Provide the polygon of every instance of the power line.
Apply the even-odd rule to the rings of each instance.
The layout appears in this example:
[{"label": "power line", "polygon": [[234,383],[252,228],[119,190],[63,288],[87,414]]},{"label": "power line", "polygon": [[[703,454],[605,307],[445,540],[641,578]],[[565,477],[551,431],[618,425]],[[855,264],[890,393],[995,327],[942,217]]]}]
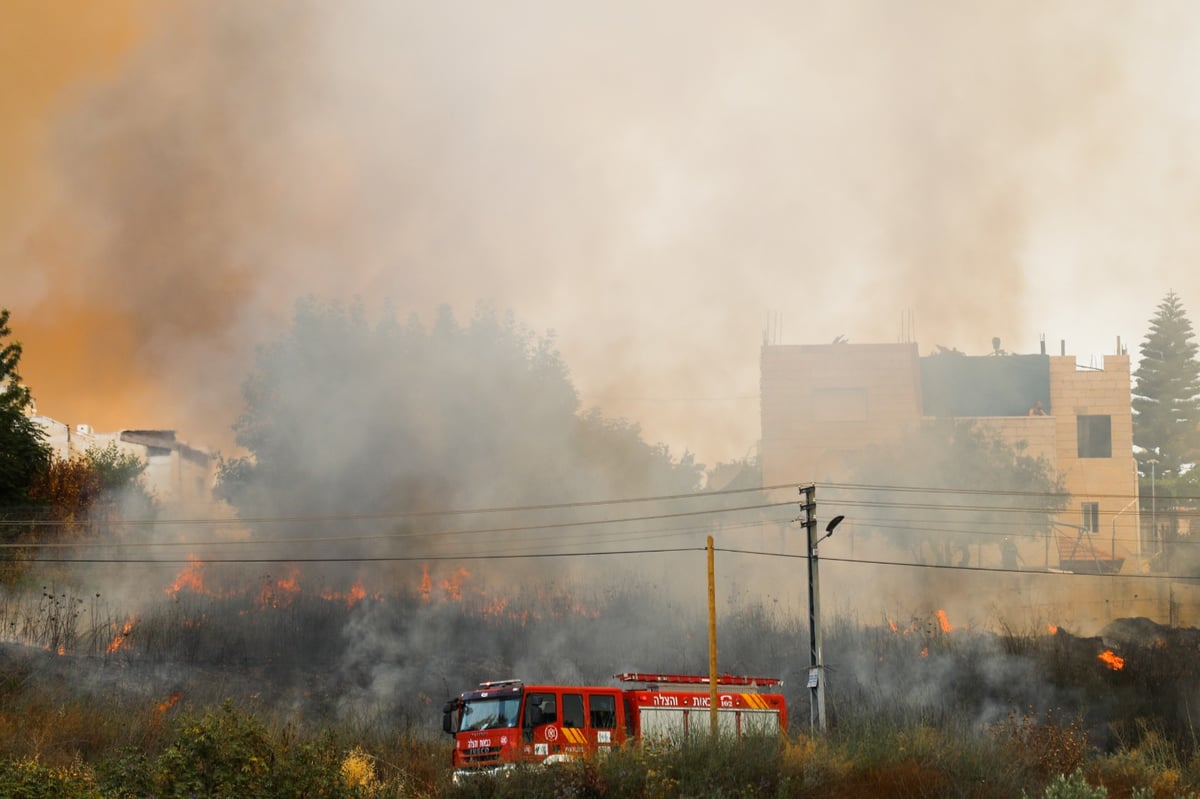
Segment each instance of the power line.
[{"label": "power line", "polygon": [[[1104,574],[1084,572],[1017,569],[997,567],[965,566],[946,564],[925,564],[909,562],[823,556],[819,559],[823,562],[831,561],[856,565],[872,565],[919,569],[999,573],[1021,575],[1064,577],[1085,577],[1160,580],[1196,581],[1196,577],[1192,575],[1158,574]],[[809,555],[720,548],[715,551],[740,554],[797,559],[807,559]]]},{"label": "power line", "polygon": [[696,551],[705,551],[705,547],[681,547],[648,549],[553,553],[446,555],[423,555],[301,558],[291,557],[265,558],[205,558],[169,559],[134,558],[111,559],[95,558],[15,558],[12,562],[25,563],[96,564],[149,564],[178,565],[201,564],[330,563],[403,562],[532,559],[652,554],[666,554]]},{"label": "power line", "polygon": [[173,547],[232,546],[321,543],[424,538],[443,538],[462,535],[492,534],[541,530],[552,530],[590,526],[622,524],[636,522],[700,516],[794,505],[794,501],[780,502],[693,511],[687,511],[610,519],[572,521],[533,525],[436,531],[407,531],[388,533],[299,537],[261,540],[128,542],[54,542],[0,543],[0,549],[24,549],[37,548],[70,549]]},{"label": "power line", "polygon": [[[492,514],[611,506],[637,503],[700,499],[738,494],[765,492],[796,488],[794,482],[769,486],[702,492],[557,503],[460,509],[309,515],[241,517],[233,518],[189,518],[163,519],[153,518],[118,520],[83,520],[79,521],[24,519],[0,519],[0,526],[137,526],[217,524],[226,525],[272,524],[303,522],[362,521],[390,519]],[[27,506],[22,510],[40,510]]]},{"label": "power line", "polygon": [[[593,550],[566,552],[441,554],[378,556],[222,558],[190,556],[185,559],[124,558],[66,558],[44,557],[14,558],[12,562],[105,565],[154,565],[319,563],[323,564],[450,561],[509,560],[664,554],[706,551],[704,546],[610,550]],[[858,565],[867,565],[914,569],[1008,574],[1027,576],[1117,578],[1126,579],[1195,581],[1195,576],[1172,574],[1104,574],[1058,570],[1038,570],[946,564],[931,564],[874,559],[822,556],[822,561]],[[809,555],[721,547],[714,551],[725,553],[787,559],[807,559]]]}]

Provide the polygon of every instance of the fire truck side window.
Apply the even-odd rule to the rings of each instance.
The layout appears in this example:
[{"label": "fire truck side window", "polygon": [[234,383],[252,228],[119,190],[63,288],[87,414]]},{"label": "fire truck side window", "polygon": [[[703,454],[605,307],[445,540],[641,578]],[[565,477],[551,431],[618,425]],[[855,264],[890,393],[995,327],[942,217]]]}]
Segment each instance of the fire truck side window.
[{"label": "fire truck side window", "polygon": [[526,700],[526,726],[537,726],[557,722],[555,695],[551,694],[529,694]]},{"label": "fire truck side window", "polygon": [[614,729],[616,725],[616,698],[611,695],[589,695],[590,724],[593,729]]},{"label": "fire truck side window", "polygon": [[582,694],[563,694],[562,699],[562,726],[565,728],[584,728],[584,706]]}]

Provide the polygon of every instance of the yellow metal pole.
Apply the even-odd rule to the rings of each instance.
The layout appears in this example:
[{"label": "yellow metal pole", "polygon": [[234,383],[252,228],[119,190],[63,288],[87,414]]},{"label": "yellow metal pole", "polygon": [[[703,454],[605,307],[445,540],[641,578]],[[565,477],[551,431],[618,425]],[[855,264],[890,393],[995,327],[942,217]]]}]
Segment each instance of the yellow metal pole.
[{"label": "yellow metal pole", "polygon": [[714,741],[718,731],[718,708],[717,703],[718,687],[717,657],[716,618],[714,551],[714,540],[710,534],[707,539],[708,595],[709,619],[709,671],[710,699],[710,730]]}]

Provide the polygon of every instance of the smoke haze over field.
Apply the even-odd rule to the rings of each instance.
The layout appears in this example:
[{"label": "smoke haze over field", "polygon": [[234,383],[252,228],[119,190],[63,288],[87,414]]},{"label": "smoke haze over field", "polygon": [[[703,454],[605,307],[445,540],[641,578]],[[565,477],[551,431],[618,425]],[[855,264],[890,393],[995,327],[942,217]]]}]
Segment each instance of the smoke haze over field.
[{"label": "smoke haze over field", "polygon": [[349,3],[122,0],[93,13],[77,3],[19,0],[6,8],[0,97],[8,124],[0,135],[0,298],[26,348],[21,370],[44,412],[71,424],[178,428],[187,440],[228,448],[255,346],[280,335],[297,296],[384,299],[428,321],[441,301],[465,315],[480,301],[508,309],[535,331],[553,329],[585,405],[641,422],[647,436],[709,463],[741,457],[758,437],[758,350],[769,314],[780,315],[783,343],[894,341],[907,312],[924,351],[939,343],[978,355],[998,336],[1008,351],[1036,352],[1040,333],[1083,357],[1140,342],[1157,302],[1173,287],[1194,315],[1200,306],[1195,213],[1200,194],[1200,96],[1194,83],[1200,28],[1187,3],[763,3],[750,10],[706,2],[567,4],[528,0],[498,7],[458,2],[431,5],[365,0]]}]

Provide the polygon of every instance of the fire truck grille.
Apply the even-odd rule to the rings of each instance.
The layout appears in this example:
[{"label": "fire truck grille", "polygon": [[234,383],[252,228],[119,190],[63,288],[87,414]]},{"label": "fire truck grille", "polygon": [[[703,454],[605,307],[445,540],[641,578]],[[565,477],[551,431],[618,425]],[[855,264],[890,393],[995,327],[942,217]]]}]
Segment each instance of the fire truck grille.
[{"label": "fire truck grille", "polygon": [[496,747],[476,748],[465,754],[463,758],[465,764],[472,765],[483,765],[489,763],[499,761],[500,747]]}]

